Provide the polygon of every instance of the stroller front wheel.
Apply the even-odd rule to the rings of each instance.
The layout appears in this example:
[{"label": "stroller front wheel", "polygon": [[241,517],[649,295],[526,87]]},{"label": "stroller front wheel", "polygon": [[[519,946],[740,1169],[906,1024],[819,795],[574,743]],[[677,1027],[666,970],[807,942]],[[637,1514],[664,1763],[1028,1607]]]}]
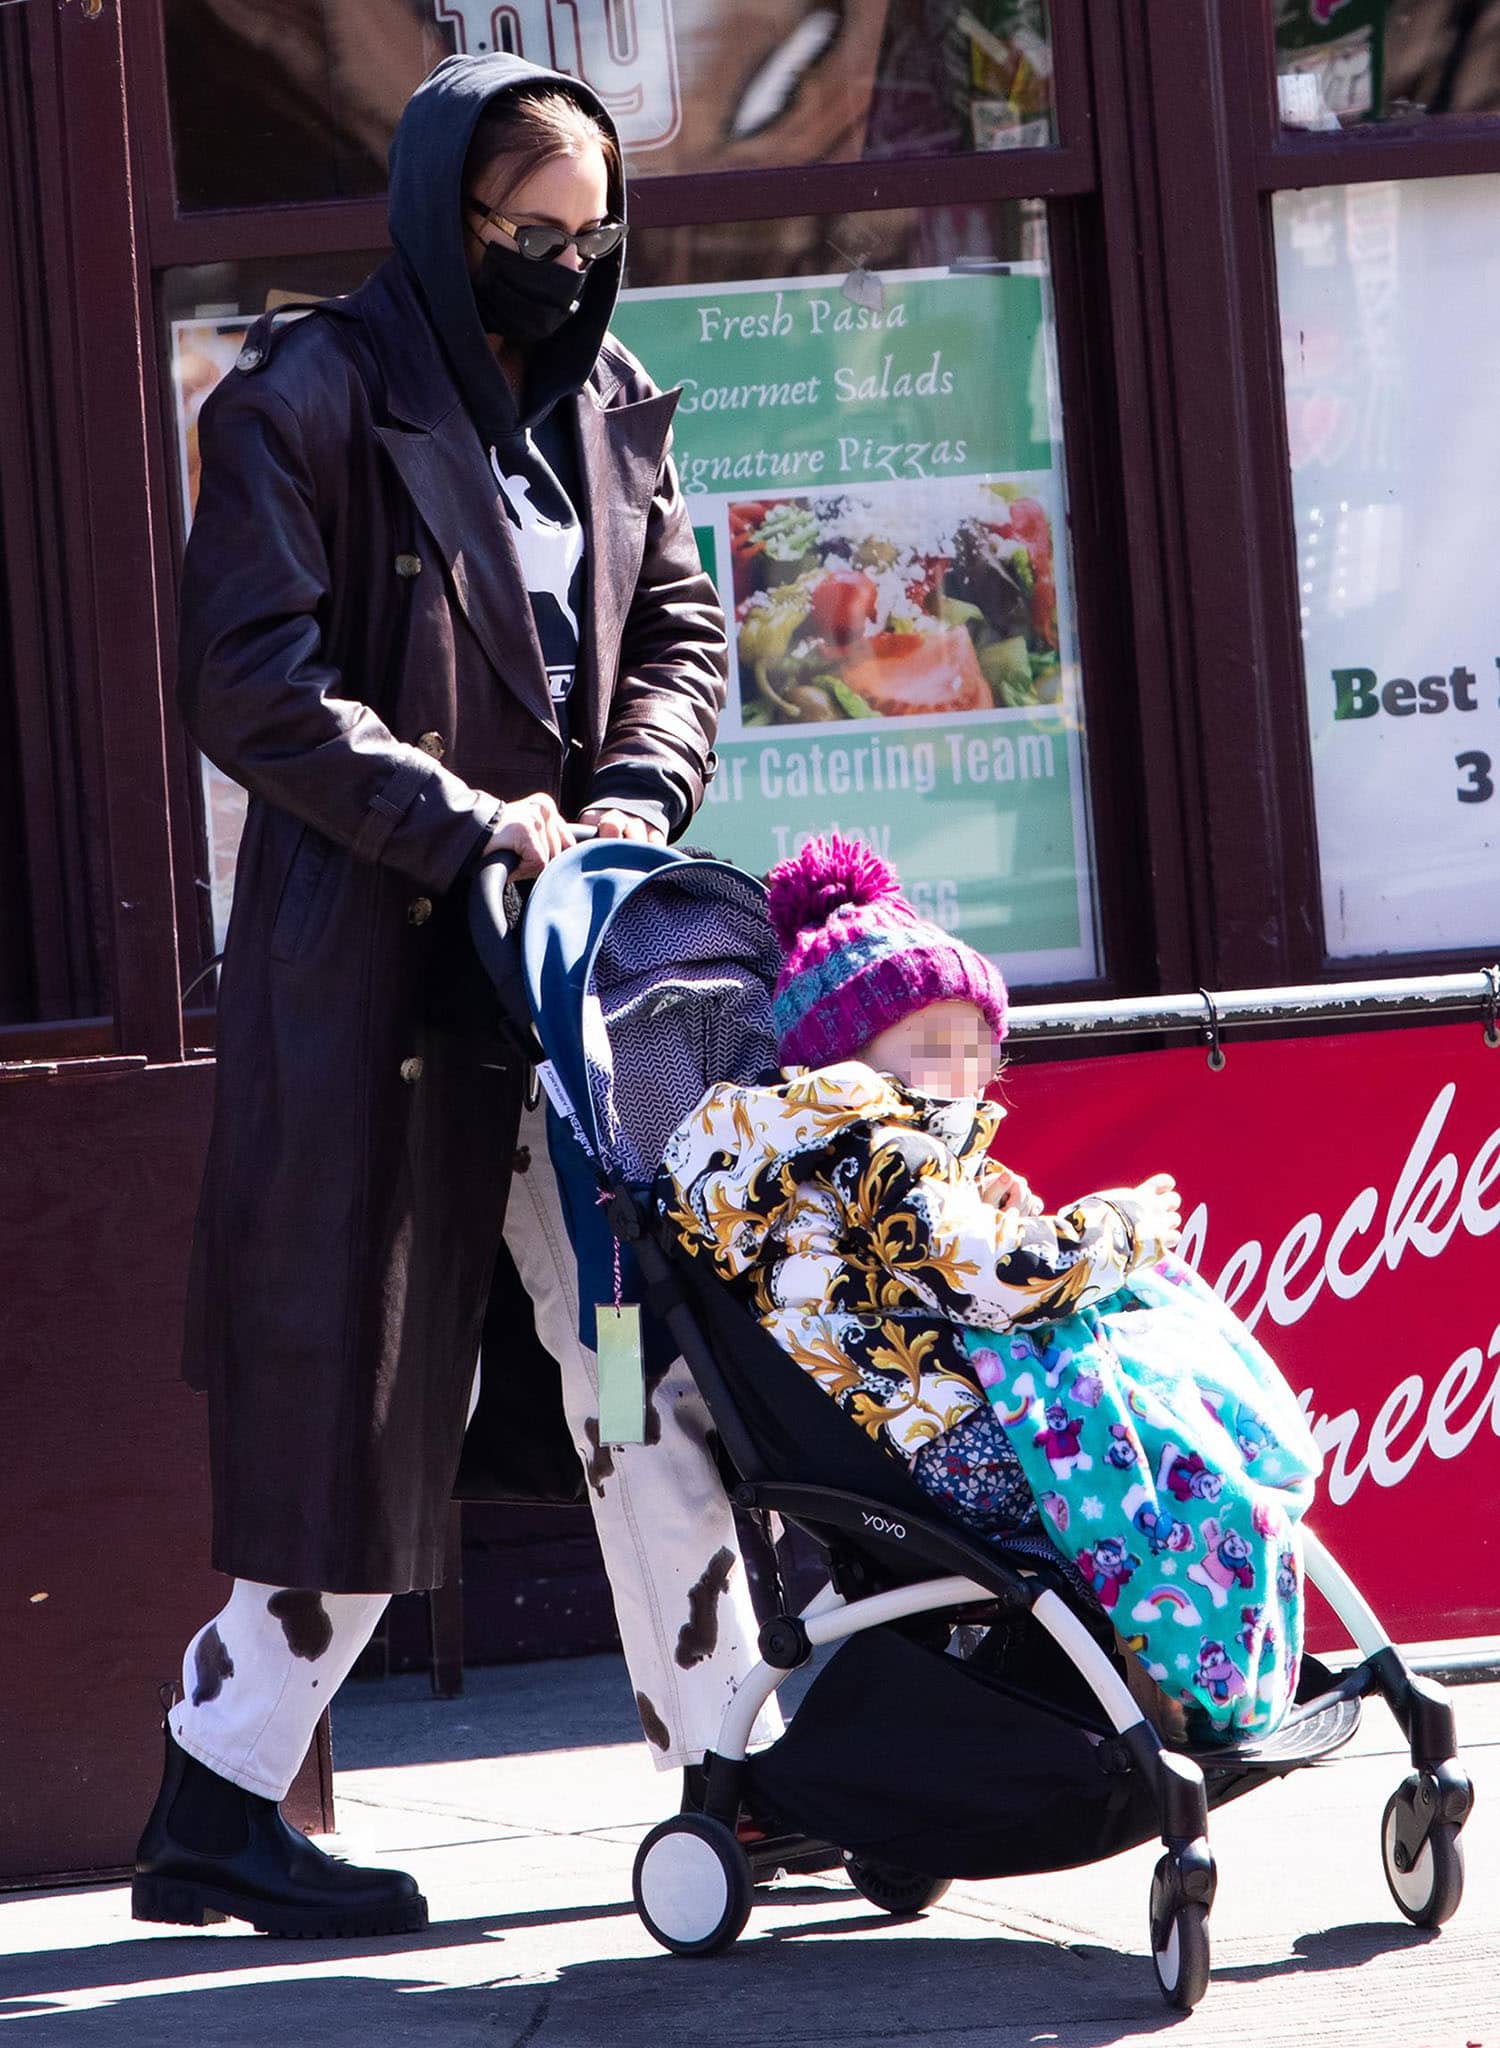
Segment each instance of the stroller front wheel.
[{"label": "stroller front wheel", "polygon": [[635,1906],[646,1929],[657,1942],[674,1953],[695,1956],[717,1955],[732,1946],[744,1929],[751,1909],[753,1884],[748,1858],[732,1830],[707,1815],[677,1814],[653,1829],[642,1843],[635,1860],[632,1889]]},{"label": "stroller front wheel", "polygon": [[1210,1949],[1207,1906],[1183,1897],[1177,1871],[1170,1856],[1162,1857],[1155,1868],[1150,1895],[1150,1933],[1153,1965],[1163,1997],[1175,2010],[1190,2012],[1203,1997],[1210,1976]]},{"label": "stroller front wheel", "polygon": [[911,1916],[927,1910],[946,1894],[952,1881],[908,1871],[847,1851],[844,1861],[847,1875],[857,1890],[879,1909],[893,1916]]},{"label": "stroller front wheel", "polygon": [[1452,1917],[1461,1900],[1464,1881],[1464,1855],[1457,1825],[1434,1820],[1415,1854],[1411,1854],[1402,1838],[1409,1830],[1403,1827],[1420,1795],[1421,1781],[1414,1772],[1390,1798],[1382,1815],[1381,1836],[1382,1861],[1388,1887],[1398,1908],[1415,1926],[1438,1927]]}]

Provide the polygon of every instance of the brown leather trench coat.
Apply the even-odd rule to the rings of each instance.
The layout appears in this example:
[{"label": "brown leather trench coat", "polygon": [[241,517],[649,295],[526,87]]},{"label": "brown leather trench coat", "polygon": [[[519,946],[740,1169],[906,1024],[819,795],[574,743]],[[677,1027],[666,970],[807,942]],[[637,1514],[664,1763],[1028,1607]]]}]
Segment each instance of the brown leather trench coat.
[{"label": "brown leather trench coat", "polygon": [[[584,497],[589,592],[567,747],[560,738],[525,587],[483,450],[407,276],[393,259],[355,294],[299,321],[254,329],[238,368],[203,408],[201,492],[183,574],[180,701],[187,726],[211,759],[252,792],[221,982],[215,1120],[193,1247],[184,1374],[209,1392],[215,1567],[235,1577],[333,1591],[397,1591],[439,1583],[446,1517],[503,1215],[523,1076],[496,1039],[491,1002],[463,922],[466,870],[486,840],[497,800],[545,789],[576,814],[601,770],[626,762],[661,769],[687,812],[701,799],[724,688],[723,615],[698,555],[666,445],[675,398],[660,393],[611,337],[573,407]],[[518,1385],[513,1412],[524,1428],[527,1389]]]}]

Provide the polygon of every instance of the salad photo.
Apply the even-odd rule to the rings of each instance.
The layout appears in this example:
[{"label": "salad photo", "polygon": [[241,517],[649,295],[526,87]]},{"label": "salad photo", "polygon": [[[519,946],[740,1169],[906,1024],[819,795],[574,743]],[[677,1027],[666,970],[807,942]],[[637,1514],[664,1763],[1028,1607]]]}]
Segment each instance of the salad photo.
[{"label": "salad photo", "polygon": [[746,727],[1018,708],[1060,701],[1061,679],[1052,525],[1047,510],[1019,484],[966,480],[941,484],[940,493],[923,489],[781,497],[735,502],[728,509],[741,711]]}]

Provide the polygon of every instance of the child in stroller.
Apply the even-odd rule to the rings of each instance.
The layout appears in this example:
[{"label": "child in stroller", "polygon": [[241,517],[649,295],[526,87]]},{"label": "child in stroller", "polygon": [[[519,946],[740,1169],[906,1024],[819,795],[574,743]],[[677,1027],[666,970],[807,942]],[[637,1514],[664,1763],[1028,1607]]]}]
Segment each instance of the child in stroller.
[{"label": "child in stroller", "polygon": [[911,911],[890,868],[860,845],[837,838],[813,842],[770,876],[770,914],[785,954],[774,1007],[786,1077],[766,1086],[717,1085],[673,1133],[664,1158],[667,1215],[687,1245],[703,1248],[721,1279],[855,1424],[898,1458],[941,1510],[981,1538],[1044,1531],[1177,1709],[1168,1725],[1199,1744],[1271,1733],[1296,1695],[1302,1641],[1302,1570],[1297,1528],[1321,1460],[1293,1396],[1259,1345],[1185,1265],[1167,1258],[1180,1232],[1179,1198],[1169,1175],[1088,1196],[1049,1216],[1024,1182],[988,1159],[1002,1111],[982,1099],[1004,1028],[1005,989],[992,963]]},{"label": "child in stroller", "polygon": [[[721,1953],[746,1927],[757,1877],[839,1860],[863,1895],[890,1912],[922,1911],[954,1880],[1059,1870],[1159,1839],[1150,1892],[1150,1954],[1164,1996],[1185,2011],[1205,1990],[1216,1870],[1208,1839],[1209,1808],[1335,1753],[1356,1731],[1364,1698],[1382,1695],[1404,1734],[1411,1764],[1380,1816],[1380,1858],[1399,1910],[1428,1928],[1452,1916],[1463,1888],[1461,1832],[1473,1801],[1446,1695],[1407,1664],[1350,1578],[1305,1524],[1297,1531],[1307,1574],[1356,1644],[1357,1660],[1339,1675],[1305,1655],[1294,1699],[1273,1735],[1202,1743],[1174,1735],[1134,1682],[1150,1647],[1138,1609],[1184,1603],[1225,1620],[1220,1646],[1249,1689],[1244,1637],[1273,1586],[1291,1640],[1301,1588],[1251,1519],[1250,1588],[1236,1546],[1207,1545],[1231,1475],[1253,1468],[1265,1504],[1294,1524],[1314,1466],[1272,1374],[1251,1406],[1217,1394],[1212,1373],[1265,1369],[1237,1355],[1238,1327],[1177,1268],[1140,1263],[1174,1228],[1172,1191],[1158,1181],[1046,1219],[1015,1182],[984,1177],[991,1112],[978,1109],[1004,994],[975,954],[950,948],[958,987],[920,985],[903,1017],[946,997],[969,1002],[972,1045],[915,1042],[905,1083],[846,1063],[834,1076],[886,1095],[835,1111],[826,1071],[776,1082],[778,1055],[824,1061],[846,1047],[787,1046],[798,1016],[874,967],[866,996],[898,972],[892,933],[833,934],[798,990],[768,916],[765,885],[716,859],[619,843],[575,848],[543,872],[513,945],[499,871],[480,871],[469,906],[476,943],[551,1102],[556,1146],[580,1167],[571,1228],[591,1301],[637,1299],[669,1333],[706,1402],[735,1507],[795,1524],[823,1553],[829,1583],[803,1604],[775,1580],[754,1666],[741,1678],[683,1809],[647,1833],[635,1855],[634,1901],[652,1937],[679,1954]],[[979,1239],[928,1274],[924,1234],[960,1170],[993,1199],[968,1201]],[[968,1327],[964,1304],[1013,1242],[1030,1249],[1007,1315]],[[826,1651],[783,1736],[752,1754],[756,1719],[786,1679]],[[812,1298],[834,1326],[812,1336],[823,1383],[776,1340],[765,1319],[797,1314]],[[749,1105],[801,1081],[789,1144],[761,1158]],[[1126,1400],[1118,1426],[1073,1357],[1104,1336]],[[1158,1440],[1137,1410],[1176,1388],[1209,1395]],[[1194,1703],[1209,1728],[1243,1697],[1232,1674],[1206,1671]],[[829,931],[848,882],[825,874],[799,889],[831,910],[782,923]],[[1148,1359],[1125,1339],[1142,1325],[1176,1329],[1188,1354]],[[967,1060],[956,1103],[939,1099],[921,1059]],[[735,1826],[745,1806],[773,1820],[783,1838],[753,1850]],[[889,1361],[856,1347],[855,1326],[897,1320]],[[987,1463],[958,1434],[975,1416],[1004,1431]],[[1270,1718],[1283,1666],[1262,1659],[1255,1710]],[[714,1103],[727,1111],[694,1171],[686,1157]],[[606,1217],[620,1253],[582,1249],[597,1219]],[[742,1154],[760,1166],[743,1185],[712,1185]],[[890,1018],[875,1015],[850,1043],[869,1051]],[[1029,1374],[1038,1422],[1010,1414]],[[828,1156],[813,1161],[797,1135],[817,1126]],[[1041,1497],[1048,1522],[1005,1533]],[[882,1201],[885,1172],[908,1186],[903,1202]],[[892,1437],[908,1410],[916,1430],[911,1451]],[[1048,1315],[1026,1321],[1025,1305],[1046,1290]],[[932,1297],[905,1292],[915,1262]],[[1141,1601],[1137,1574],[1164,1599]],[[785,1216],[767,1229],[761,1199]]]}]

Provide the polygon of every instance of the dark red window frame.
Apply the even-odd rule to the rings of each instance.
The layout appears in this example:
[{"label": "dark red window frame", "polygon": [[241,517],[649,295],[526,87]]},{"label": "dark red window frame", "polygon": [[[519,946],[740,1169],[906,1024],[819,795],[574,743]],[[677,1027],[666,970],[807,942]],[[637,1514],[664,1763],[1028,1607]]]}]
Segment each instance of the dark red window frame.
[{"label": "dark red window frame", "polygon": [[[638,180],[633,210],[642,227],[1026,197],[1048,200],[1106,975],[1090,992],[1263,984],[1359,974],[1371,963],[1325,961],[1321,933],[1270,221],[1270,195],[1286,187],[1500,170],[1500,123],[1446,117],[1415,127],[1288,135],[1278,128],[1269,0],[1228,8],[1216,0],[1053,0],[1059,142],[1047,149]],[[0,202],[30,233],[16,260],[43,294],[0,315],[0,344],[16,344],[0,386],[5,417],[34,404],[44,365],[54,426],[0,482],[12,603],[9,652],[17,675],[40,1016],[56,1020],[0,1032],[0,1058],[108,1051],[178,1061],[185,1046],[178,990],[206,958],[194,757],[171,708],[172,619],[178,536],[165,371],[156,358],[158,276],[180,264],[353,251],[385,245],[383,205],[367,201],[181,215],[174,199],[160,0],[105,0],[99,11],[15,9],[0,17],[7,123],[34,138],[30,172],[15,148],[0,163]],[[1450,966],[1463,955],[1399,956],[1405,972]]]}]

